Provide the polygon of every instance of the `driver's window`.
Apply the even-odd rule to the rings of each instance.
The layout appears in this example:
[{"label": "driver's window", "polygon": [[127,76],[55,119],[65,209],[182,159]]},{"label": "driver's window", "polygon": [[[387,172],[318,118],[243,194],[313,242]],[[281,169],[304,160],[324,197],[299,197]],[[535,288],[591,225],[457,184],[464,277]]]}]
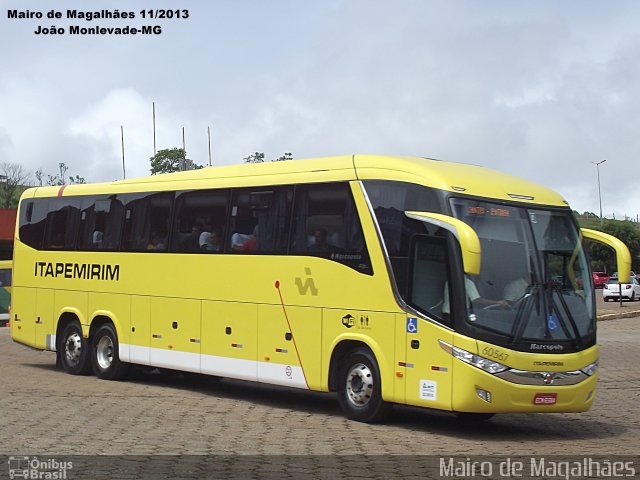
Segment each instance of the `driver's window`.
[{"label": "driver's window", "polygon": [[[449,314],[450,308],[447,304],[450,297],[449,264],[446,239],[441,237],[415,236],[413,243],[410,274],[409,303],[418,310],[447,324],[451,323]],[[448,295],[444,295],[446,288]]]}]

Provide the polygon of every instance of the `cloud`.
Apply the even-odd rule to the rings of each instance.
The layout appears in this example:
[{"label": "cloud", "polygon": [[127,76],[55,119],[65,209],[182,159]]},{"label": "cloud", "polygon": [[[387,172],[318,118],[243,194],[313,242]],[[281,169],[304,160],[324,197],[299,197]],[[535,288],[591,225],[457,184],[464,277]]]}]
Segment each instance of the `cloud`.
[{"label": "cloud", "polygon": [[123,176],[122,163],[122,141],[121,126],[124,131],[125,161],[129,158],[129,176],[142,176],[149,172],[148,160],[153,154],[152,101],[145,98],[132,88],[111,90],[105,97],[89,105],[76,117],[70,119],[65,131],[73,140],[85,146],[86,150],[85,159],[91,172],[103,170],[100,174],[103,178],[119,179]]},{"label": "cloud", "polygon": [[[620,211],[638,203],[632,176],[622,174],[639,150],[640,65],[634,60],[640,45],[637,29],[640,7],[626,2],[564,1],[527,1],[407,0],[399,3],[371,0],[318,2],[311,4],[285,0],[276,4],[249,0],[238,2],[193,2],[190,20],[163,23],[163,35],[151,38],[37,38],[28,31],[32,24],[0,19],[0,43],[16,47],[6,51],[6,67],[0,75],[0,128],[9,138],[0,141],[0,153],[29,167],[55,170],[59,161],[65,161],[73,171],[94,182],[122,177],[120,125],[124,126],[127,176],[146,175],[153,148],[151,105],[155,101],[158,148],[182,147],[182,127],[189,157],[201,164],[208,163],[207,127],[211,127],[213,164],[238,163],[251,152],[262,151],[271,159],[290,151],[296,158],[355,153],[383,153],[427,156],[488,166],[546,184],[560,192],[580,211],[598,209],[594,161],[609,159],[600,171],[605,212]],[[103,8],[131,9],[131,3],[111,0]],[[20,8],[43,9],[41,1],[24,1]],[[70,1],[68,8],[85,8],[85,3]]]}]

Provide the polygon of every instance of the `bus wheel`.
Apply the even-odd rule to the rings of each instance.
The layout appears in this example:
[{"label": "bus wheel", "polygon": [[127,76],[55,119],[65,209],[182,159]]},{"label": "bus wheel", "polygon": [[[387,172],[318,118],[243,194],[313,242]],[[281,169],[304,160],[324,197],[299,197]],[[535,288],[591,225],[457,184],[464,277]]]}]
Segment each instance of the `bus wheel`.
[{"label": "bus wheel", "polygon": [[342,367],[339,372],[338,383],[338,399],[341,407],[349,419],[364,422],[372,422],[381,420],[388,415],[392,406],[382,399],[380,375],[377,363],[372,353],[367,349],[361,348],[350,353],[344,360]]},{"label": "bus wheel", "polygon": [[118,380],[124,378],[128,372],[130,364],[120,361],[119,356],[118,341],[116,332],[111,324],[104,324],[98,329],[93,338],[93,343],[91,361],[94,374],[101,379],[110,380]]},{"label": "bus wheel", "polygon": [[75,375],[85,374],[89,373],[90,368],[90,364],[88,360],[89,354],[89,341],[83,337],[81,326],[75,321],[70,323],[64,328],[60,345],[60,351],[59,358],[61,365],[65,372]]}]

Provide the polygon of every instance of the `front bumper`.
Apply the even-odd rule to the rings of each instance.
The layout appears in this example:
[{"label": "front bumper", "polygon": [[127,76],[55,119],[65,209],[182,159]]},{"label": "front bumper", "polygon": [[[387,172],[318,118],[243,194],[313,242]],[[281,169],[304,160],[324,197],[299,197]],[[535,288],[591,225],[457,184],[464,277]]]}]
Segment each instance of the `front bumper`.
[{"label": "front bumper", "polygon": [[[501,413],[582,412],[588,410],[593,405],[597,380],[597,373],[574,385],[562,385],[553,383],[549,385],[526,385],[511,382],[485,372],[473,366],[457,360],[454,367],[454,376],[452,398],[452,407],[454,411],[478,413]],[[536,403],[536,399],[542,398],[554,398],[554,403]],[[490,402],[480,396],[478,391],[489,392]]]}]

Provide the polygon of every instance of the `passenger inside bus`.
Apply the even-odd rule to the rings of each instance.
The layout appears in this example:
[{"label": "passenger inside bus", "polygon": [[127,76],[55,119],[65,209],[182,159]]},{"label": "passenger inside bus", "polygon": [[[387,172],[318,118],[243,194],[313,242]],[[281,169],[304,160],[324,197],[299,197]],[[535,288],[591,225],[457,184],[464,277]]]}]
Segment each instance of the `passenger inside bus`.
[{"label": "passenger inside bus", "polygon": [[204,228],[199,237],[199,241],[198,242],[200,251],[201,250],[206,250],[206,248],[205,247],[210,240],[213,228],[212,227],[211,223],[208,221],[204,223]]},{"label": "passenger inside bus", "polygon": [[330,243],[327,237],[328,235],[326,228],[317,228],[313,233],[312,241],[308,248],[309,252],[334,252],[337,248],[331,243]]},{"label": "passenger inside bus", "polygon": [[200,239],[200,248],[204,251],[217,252],[221,251],[221,235],[220,230],[213,228],[211,232],[202,232]]},{"label": "passenger inside bus", "polygon": [[239,233],[234,233],[231,238],[231,248],[236,251],[243,252],[255,251],[257,249],[258,231],[258,226],[256,225],[253,230],[253,233],[250,235]]},{"label": "passenger inside bus", "polygon": [[[481,297],[475,284],[469,277],[465,275],[465,293],[468,308],[477,307],[485,308],[491,306],[509,308],[509,305],[507,301],[503,299],[499,300],[493,300]],[[442,313],[446,315],[450,315],[449,293],[448,284],[445,284],[442,305]]]},{"label": "passenger inside bus", "polygon": [[202,228],[200,223],[193,223],[191,230],[191,234],[187,237],[183,239],[181,246],[181,251],[194,252],[200,251],[199,241]]},{"label": "passenger inside bus", "polygon": [[154,231],[151,234],[149,242],[147,246],[147,250],[154,250],[159,251],[166,250],[166,240],[161,235]]}]

